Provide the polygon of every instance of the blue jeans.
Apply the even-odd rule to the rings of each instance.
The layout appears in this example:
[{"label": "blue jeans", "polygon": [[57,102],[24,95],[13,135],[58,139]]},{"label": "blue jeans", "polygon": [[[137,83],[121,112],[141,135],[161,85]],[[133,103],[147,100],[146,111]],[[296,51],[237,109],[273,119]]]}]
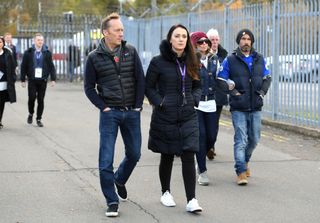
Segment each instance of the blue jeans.
[{"label": "blue jeans", "polygon": [[[100,121],[99,125],[100,137],[99,165],[100,181],[102,191],[106,199],[108,205],[119,203],[118,197],[115,191],[115,182],[120,185],[125,185],[140,158],[141,152],[141,137],[140,116],[140,112],[131,110],[123,111],[113,109],[107,112],[100,112]],[[113,167],[115,144],[118,131],[119,127],[125,147],[125,155],[116,172],[113,171]]]},{"label": "blue jeans", "polygon": [[214,147],[214,146],[216,139],[217,133],[217,129],[218,129],[216,120],[217,118],[216,112],[205,112],[197,110],[197,113],[199,125],[199,152],[196,153],[196,157],[198,165],[199,173],[203,173],[207,170],[206,165],[206,155],[209,149]]},{"label": "blue jeans", "polygon": [[235,135],[234,136],[234,150],[235,168],[237,175],[238,175],[246,171],[246,163],[250,161],[253,151],[257,145],[260,139],[261,123],[261,111],[249,112],[231,111]]},{"label": "blue jeans", "polygon": [[72,82],[74,77],[75,72],[74,71],[75,67],[73,62],[71,61],[69,61],[68,66],[69,81]]}]

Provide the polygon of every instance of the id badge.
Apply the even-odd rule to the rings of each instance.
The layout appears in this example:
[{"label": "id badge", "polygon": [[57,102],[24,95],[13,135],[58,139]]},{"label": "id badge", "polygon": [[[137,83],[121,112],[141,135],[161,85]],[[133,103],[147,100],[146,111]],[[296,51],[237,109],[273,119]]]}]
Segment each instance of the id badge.
[{"label": "id badge", "polygon": [[35,78],[42,78],[42,68],[36,68],[35,71]]}]

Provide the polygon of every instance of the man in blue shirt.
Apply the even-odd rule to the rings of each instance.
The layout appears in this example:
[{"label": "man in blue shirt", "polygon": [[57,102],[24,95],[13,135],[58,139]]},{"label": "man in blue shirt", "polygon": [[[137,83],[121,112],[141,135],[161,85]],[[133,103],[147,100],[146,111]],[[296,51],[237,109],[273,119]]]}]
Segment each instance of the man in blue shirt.
[{"label": "man in blue shirt", "polygon": [[235,169],[237,176],[237,185],[245,185],[249,182],[246,178],[250,176],[250,171],[248,165],[252,154],[260,139],[261,119],[261,111],[263,104],[263,98],[270,86],[271,82],[271,77],[267,68],[263,56],[255,51],[252,46],[254,42],[254,36],[250,30],[246,29],[242,29],[237,35],[236,40],[238,47],[234,52],[223,61],[218,77],[220,86],[229,91],[230,95],[229,101],[233,124],[235,133],[234,138],[234,147]]}]

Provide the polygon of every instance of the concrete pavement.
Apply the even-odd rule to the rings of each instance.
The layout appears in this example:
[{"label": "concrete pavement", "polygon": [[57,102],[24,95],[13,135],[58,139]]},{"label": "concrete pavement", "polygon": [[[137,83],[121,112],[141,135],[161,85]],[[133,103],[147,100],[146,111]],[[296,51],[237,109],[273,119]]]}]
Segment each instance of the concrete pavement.
[{"label": "concrete pavement", "polygon": [[[158,222],[187,223],[191,222],[244,223],[286,222],[295,223],[302,222],[317,223],[320,218],[320,141],[280,132],[273,129],[264,128],[262,140],[254,154],[251,165],[252,175],[249,179],[249,185],[245,187],[236,186],[233,165],[233,129],[228,117],[223,117],[218,139],[216,159],[207,163],[208,174],[212,182],[208,187],[196,185],[197,197],[204,210],[201,215],[192,215],[185,211],[186,200],[182,178],[180,159],[175,159],[171,183],[171,190],[177,204],[174,208],[163,207],[160,203],[160,185],[158,174],[159,154],[154,154],[147,149],[147,142],[151,111],[147,104],[142,113],[142,156],[127,185],[129,201],[120,203],[120,218],[107,218],[104,214],[106,208],[104,199],[100,188],[97,168],[98,162],[98,110],[86,99],[81,84],[59,83],[54,88],[48,87],[43,118],[44,128],[37,127],[35,122],[31,125],[26,124],[27,112],[27,89],[20,88],[20,83],[16,83],[18,103],[6,105],[3,121],[4,127],[0,132],[0,223],[52,223],[56,222],[71,223],[113,222],[147,223]],[[119,164],[124,152],[121,137],[118,137],[115,159],[115,167]]]}]

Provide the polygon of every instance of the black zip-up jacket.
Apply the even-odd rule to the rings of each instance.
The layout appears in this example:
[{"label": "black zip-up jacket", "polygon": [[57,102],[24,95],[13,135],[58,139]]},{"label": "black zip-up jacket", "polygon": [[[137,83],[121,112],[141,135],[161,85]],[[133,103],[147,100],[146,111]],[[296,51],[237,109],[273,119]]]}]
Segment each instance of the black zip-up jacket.
[{"label": "black zip-up jacket", "polygon": [[55,67],[53,63],[52,54],[47,48],[46,46],[43,46],[41,51],[42,53],[43,62],[42,73],[42,78],[35,78],[35,66],[34,61],[35,47],[33,46],[26,50],[24,53],[21,65],[21,81],[25,83],[26,77],[27,76],[28,77],[28,81],[33,80],[43,80],[47,81],[50,75],[50,81],[55,81],[56,79],[56,72]]},{"label": "black zip-up jacket", "polygon": [[93,104],[102,111],[107,107],[126,107],[141,108],[143,103],[145,86],[144,75],[142,65],[136,49],[132,46],[123,41],[120,48],[120,53],[118,65],[116,64],[114,55],[107,51],[105,46],[104,39],[102,39],[99,44],[98,48],[91,52],[88,57],[84,77],[84,86],[86,95]]}]

